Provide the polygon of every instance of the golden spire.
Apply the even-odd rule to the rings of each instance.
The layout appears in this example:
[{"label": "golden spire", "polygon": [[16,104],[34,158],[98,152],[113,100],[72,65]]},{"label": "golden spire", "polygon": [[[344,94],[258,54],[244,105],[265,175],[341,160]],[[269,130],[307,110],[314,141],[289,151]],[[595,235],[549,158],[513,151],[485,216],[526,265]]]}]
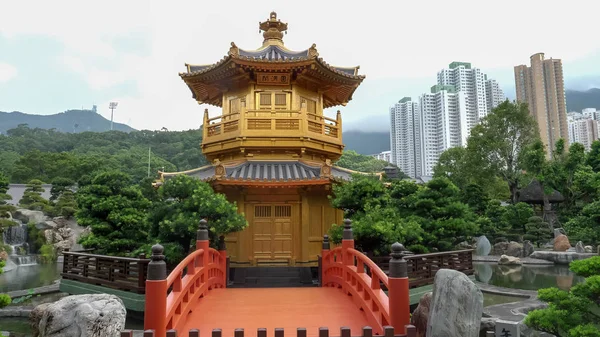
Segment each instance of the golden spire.
[{"label": "golden spire", "polygon": [[264,38],[263,45],[270,44],[279,44],[283,45],[283,40],[282,40],[284,30],[287,34],[287,23],[284,23],[277,19],[277,12],[270,12],[270,18],[266,21],[259,24],[259,32],[264,30],[263,36]]}]

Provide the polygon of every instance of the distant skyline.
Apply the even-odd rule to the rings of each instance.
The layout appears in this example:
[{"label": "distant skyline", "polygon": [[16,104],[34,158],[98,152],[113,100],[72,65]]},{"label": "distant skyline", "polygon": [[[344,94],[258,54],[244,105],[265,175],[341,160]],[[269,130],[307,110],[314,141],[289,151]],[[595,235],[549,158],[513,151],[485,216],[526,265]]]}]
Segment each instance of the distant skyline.
[{"label": "distant skyline", "polygon": [[[308,0],[299,5],[278,1],[248,2],[244,1],[210,2],[187,1],[152,6],[142,1],[107,1],[91,3],[58,1],[36,3],[34,12],[27,2],[14,2],[4,5],[0,17],[0,111],[52,114],[97,104],[100,115],[110,119],[109,101],[118,101],[119,105],[115,112],[115,121],[128,124],[137,129],[159,129],[180,130],[200,127],[205,106],[197,104],[177,74],[185,70],[184,63],[209,64],[217,62],[226,55],[232,40],[242,49],[257,49],[263,38],[258,32],[258,22],[264,20],[273,9],[282,21],[289,23],[289,30],[283,41],[291,50],[305,50],[315,42],[320,55],[329,64],[341,66],[361,65],[360,72],[367,77],[348,106],[329,109],[328,114],[341,109],[345,129],[386,130],[389,107],[405,96],[416,98],[434,84],[436,73],[453,61],[470,62],[498,81],[506,96],[515,98],[513,67],[519,64],[529,64],[529,57],[538,52],[563,60],[566,89],[584,90],[600,86],[600,40],[585,38],[587,32],[597,30],[595,13],[586,0],[573,0],[557,6],[542,6],[545,2],[537,0],[522,1],[508,0],[490,8],[488,3],[474,0],[383,2],[377,6],[367,6],[361,1],[329,2]],[[533,34],[540,26],[561,24],[552,34]],[[212,115],[220,114],[220,108],[208,107]]]}]

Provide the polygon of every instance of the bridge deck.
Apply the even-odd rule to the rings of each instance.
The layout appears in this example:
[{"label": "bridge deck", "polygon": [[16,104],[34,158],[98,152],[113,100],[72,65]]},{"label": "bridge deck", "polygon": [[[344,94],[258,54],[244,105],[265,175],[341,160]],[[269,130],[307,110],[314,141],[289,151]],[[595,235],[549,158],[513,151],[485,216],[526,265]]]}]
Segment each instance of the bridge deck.
[{"label": "bridge deck", "polygon": [[235,328],[243,328],[248,333],[255,334],[258,328],[267,328],[267,336],[273,336],[274,328],[285,328],[286,335],[300,327],[306,328],[308,336],[318,336],[318,327],[327,327],[338,336],[340,327],[350,327],[353,335],[358,335],[362,328],[368,325],[364,313],[357,309],[350,297],[342,293],[340,289],[328,288],[244,288],[242,289],[217,289],[201,300],[197,308],[189,314],[184,330],[199,329],[204,336],[213,329],[218,328],[223,329],[223,336],[232,336]]}]

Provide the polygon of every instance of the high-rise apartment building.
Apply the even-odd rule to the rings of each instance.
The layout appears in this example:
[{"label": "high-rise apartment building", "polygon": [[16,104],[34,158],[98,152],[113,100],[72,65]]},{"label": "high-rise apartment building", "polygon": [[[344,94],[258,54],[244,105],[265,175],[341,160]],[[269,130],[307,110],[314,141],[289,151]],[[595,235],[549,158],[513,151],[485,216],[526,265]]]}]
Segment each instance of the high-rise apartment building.
[{"label": "high-rise apartment building", "polygon": [[537,53],[530,57],[531,66],[522,65],[514,66],[517,102],[528,103],[530,113],[533,115],[538,124],[540,136],[547,149],[548,156],[551,156],[556,141],[561,138],[567,140],[569,135],[567,120],[567,115],[562,63],[560,59],[544,59],[544,53]]},{"label": "high-rise apartment building", "polygon": [[435,166],[442,152],[452,147],[465,146],[471,129],[496,106],[506,99],[496,80],[489,79],[480,69],[472,67],[470,63],[462,62],[452,62],[447,69],[443,69],[437,73],[437,85],[431,86],[431,93],[426,93],[419,97],[418,102],[413,102],[410,97],[405,97],[390,108],[391,122],[391,149],[392,163],[396,164],[404,173],[413,178],[432,175]]},{"label": "high-rise apartment building", "polygon": [[455,87],[451,85],[436,85],[431,88],[431,92],[423,94],[419,99],[421,130],[420,153],[421,151],[421,174],[425,176],[429,176],[433,174],[433,170],[442,152],[451,147],[462,146],[466,145],[467,140],[470,129],[468,119],[466,94],[461,91],[457,91]]},{"label": "high-rise apartment building", "polygon": [[582,113],[576,112],[570,112],[567,117],[568,125],[568,134],[569,144],[578,143],[582,144],[586,150],[590,151],[592,142],[599,139],[599,123],[596,119],[596,109],[584,109]]},{"label": "high-rise apartment building", "polygon": [[502,90],[496,80],[486,78],[485,85],[486,91],[487,107],[488,113],[490,112],[506,99]]},{"label": "high-rise apartment building", "polygon": [[418,102],[413,102],[410,97],[405,97],[390,108],[391,126],[391,132],[390,136],[391,146],[391,162],[399,167],[402,172],[412,178],[421,176],[421,126],[420,111]]},{"label": "high-rise apartment building", "polygon": [[389,151],[383,151],[377,154],[374,154],[370,155],[370,156],[379,160],[385,161],[389,163],[393,163],[391,157],[392,150]]}]

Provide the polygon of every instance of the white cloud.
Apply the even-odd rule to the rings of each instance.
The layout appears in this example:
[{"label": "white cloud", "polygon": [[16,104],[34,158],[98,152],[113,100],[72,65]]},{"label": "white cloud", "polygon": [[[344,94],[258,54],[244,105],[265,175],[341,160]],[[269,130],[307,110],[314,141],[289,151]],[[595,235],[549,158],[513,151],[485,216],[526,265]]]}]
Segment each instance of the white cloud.
[{"label": "white cloud", "polygon": [[[266,19],[270,11],[275,10],[281,20],[289,23],[289,34],[283,38],[289,48],[299,50],[316,43],[321,57],[331,64],[344,66],[361,65],[361,72],[367,75],[365,82],[380,79],[405,80],[429,78],[435,82],[435,73],[454,60],[471,62],[482,69],[505,69],[511,79],[513,65],[528,63],[530,55],[543,50],[549,57],[561,58],[566,62],[576,60],[600,49],[600,39],[589,39],[585,33],[596,30],[597,20],[588,0],[572,0],[557,7],[540,0],[506,0],[500,4],[477,0],[381,1],[375,6],[356,0],[342,2],[307,0],[301,5],[273,0],[257,3],[240,0],[216,2],[190,1],[147,5],[147,1],[116,1],[89,2],[57,0],[37,3],[35,12],[24,2],[12,2],[9,11],[0,11],[0,34],[13,38],[32,34],[49,36],[65,44],[62,62],[85,77],[90,87],[100,91],[128,81],[135,81],[138,93],[134,96],[112,98],[120,101],[115,120],[125,122],[131,120],[135,128],[159,129],[164,126],[172,130],[194,128],[200,124],[204,106],[199,106],[194,102],[188,89],[176,74],[184,70],[184,63],[214,63],[226,55],[231,40],[244,50],[260,47],[263,38],[258,33],[258,22]],[[117,37],[129,37],[134,32],[148,37],[150,51],[138,56],[120,50],[110,42]],[[368,114],[353,107],[370,105],[371,92],[356,97],[343,111],[345,120],[358,120]],[[105,117],[110,112],[106,101],[98,106]],[[220,109],[210,107],[211,113],[216,114]],[[414,94],[398,92],[398,97]],[[376,113],[387,113],[378,108]]]},{"label": "white cloud", "polygon": [[17,68],[9,64],[0,62],[0,84],[7,82],[16,77],[18,73]]}]

